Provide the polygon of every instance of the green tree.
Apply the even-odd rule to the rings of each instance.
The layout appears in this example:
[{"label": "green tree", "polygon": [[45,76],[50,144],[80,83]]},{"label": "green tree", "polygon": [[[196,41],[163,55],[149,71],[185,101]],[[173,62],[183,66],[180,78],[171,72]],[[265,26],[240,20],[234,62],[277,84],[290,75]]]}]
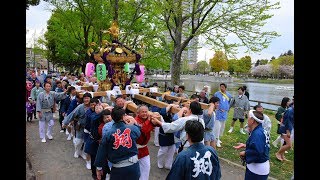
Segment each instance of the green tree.
[{"label": "green tree", "polygon": [[292,55],[293,56],[286,55],[288,56],[282,56],[277,59],[278,62],[279,60],[279,65],[294,65],[294,56]]},{"label": "green tree", "polygon": [[294,53],[290,50],[288,50],[287,54],[288,56],[292,56],[293,54]]},{"label": "green tree", "polygon": [[255,63],[254,67],[256,67],[260,65],[260,60],[257,60]]},{"label": "green tree", "polygon": [[207,69],[208,71],[209,64],[204,60],[197,62],[196,66],[195,70],[196,68],[197,73],[201,73],[206,74]]},{"label": "green tree", "polygon": [[[271,18],[273,15],[268,13],[271,10],[279,8],[279,2],[273,3],[269,1],[251,0],[228,1],[214,0],[168,0],[166,1],[154,1],[156,5],[156,9],[159,9],[161,13],[161,17],[165,23],[171,39],[174,45],[172,59],[172,84],[178,84],[180,77],[181,53],[187,46],[192,39],[201,35],[205,36],[207,41],[206,43],[211,45],[218,49],[224,49],[226,53],[236,54],[236,49],[241,46],[247,47],[248,51],[258,52],[265,48],[267,48],[273,38],[279,35],[275,32],[263,32],[261,27],[263,27],[267,19]],[[239,43],[230,43],[226,41],[228,35],[233,34],[239,39]]]},{"label": "green tree", "polygon": [[268,64],[268,60],[267,59],[263,59],[261,60],[260,61],[260,65],[264,65]]},{"label": "green tree", "polygon": [[221,51],[215,51],[214,57],[213,58],[209,60],[211,68],[213,69],[213,72],[219,72],[223,70],[227,70],[228,68],[228,63],[226,55]]},{"label": "green tree", "polygon": [[228,72],[229,70],[230,74],[233,74],[239,72],[240,67],[239,69],[239,63],[237,62],[240,62],[236,59],[231,59],[229,60],[228,61]]},{"label": "green tree", "polygon": [[39,5],[40,1],[41,0],[26,0],[26,10],[30,9],[29,8],[29,6],[35,6]]},{"label": "green tree", "polygon": [[240,72],[242,73],[246,73],[244,74],[250,73],[251,67],[251,63],[252,65],[251,61],[251,57],[249,56],[245,56],[241,58],[240,58],[239,62]]}]

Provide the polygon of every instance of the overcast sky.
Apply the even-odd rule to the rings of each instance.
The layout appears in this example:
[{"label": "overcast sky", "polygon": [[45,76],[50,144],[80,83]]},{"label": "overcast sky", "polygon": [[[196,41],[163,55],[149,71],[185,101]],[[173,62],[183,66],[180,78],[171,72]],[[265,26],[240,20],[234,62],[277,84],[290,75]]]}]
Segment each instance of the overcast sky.
[{"label": "overcast sky", "polygon": [[[290,50],[294,51],[294,0],[281,0],[280,3],[281,8],[274,11],[274,16],[270,19],[268,21],[264,28],[265,30],[278,32],[281,36],[274,39],[273,40],[267,49],[265,49],[259,53],[251,54],[245,54],[243,49],[239,49],[238,53],[235,57],[240,58],[246,55],[251,56],[253,62],[259,59],[268,59],[270,60],[272,56],[278,57],[280,54]],[[32,43],[33,35],[35,33],[37,37],[44,33],[46,30],[47,19],[48,21],[52,13],[47,9],[50,8],[47,3],[43,1],[37,6],[30,6],[26,13],[26,27],[28,31],[26,37],[27,46],[29,47]],[[210,50],[210,47],[204,47],[198,50],[198,61],[203,60],[208,60],[213,57],[214,51]],[[276,1],[272,0],[270,1]]]}]

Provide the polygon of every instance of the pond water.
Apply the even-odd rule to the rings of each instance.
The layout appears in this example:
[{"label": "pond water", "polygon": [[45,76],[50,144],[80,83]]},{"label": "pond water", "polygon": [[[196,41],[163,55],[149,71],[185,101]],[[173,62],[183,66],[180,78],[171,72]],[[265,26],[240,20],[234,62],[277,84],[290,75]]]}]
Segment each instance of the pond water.
[{"label": "pond water", "polygon": [[[277,84],[255,83],[251,82],[243,83],[239,83],[234,82],[230,83],[225,83],[227,86],[227,91],[234,96],[238,95],[237,89],[245,84],[247,87],[247,89],[250,95],[250,100],[253,100],[265,102],[280,104],[283,97],[288,97],[292,99],[294,92],[294,84]],[[186,92],[189,96],[195,92],[200,92],[206,84],[209,86],[210,97],[217,91],[219,90],[219,86],[220,82],[203,82],[186,80],[182,80],[181,85],[184,85],[186,89]],[[279,106],[267,104],[262,103],[261,105],[266,109],[276,110]],[[164,87],[164,81],[158,81],[159,87]],[[254,106],[258,103],[250,101],[250,105]]]}]

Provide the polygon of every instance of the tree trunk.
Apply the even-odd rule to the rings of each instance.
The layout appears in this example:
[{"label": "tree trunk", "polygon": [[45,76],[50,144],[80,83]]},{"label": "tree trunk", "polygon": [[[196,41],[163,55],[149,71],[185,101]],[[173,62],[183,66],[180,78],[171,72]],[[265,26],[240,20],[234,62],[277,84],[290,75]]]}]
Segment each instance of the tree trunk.
[{"label": "tree trunk", "polygon": [[175,46],[174,51],[172,62],[172,66],[171,69],[172,67],[171,78],[171,84],[174,85],[179,85],[180,83],[180,70],[181,60],[181,56],[182,52],[180,46],[182,45],[178,43],[178,44],[179,45]]}]

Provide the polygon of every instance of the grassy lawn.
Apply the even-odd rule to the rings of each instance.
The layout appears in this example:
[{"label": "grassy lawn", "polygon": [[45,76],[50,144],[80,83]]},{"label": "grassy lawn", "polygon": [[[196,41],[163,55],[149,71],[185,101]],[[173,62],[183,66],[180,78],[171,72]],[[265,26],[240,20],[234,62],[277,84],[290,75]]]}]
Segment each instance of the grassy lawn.
[{"label": "grassy lawn", "polygon": [[271,79],[258,79],[258,83],[262,83],[277,84],[294,84],[294,79],[279,79],[275,80]]},{"label": "grassy lawn", "polygon": [[[279,136],[276,132],[277,128],[277,121],[274,116],[275,112],[265,110],[266,115],[268,115],[272,122],[271,136],[270,145],[270,176],[276,178],[280,180],[286,180],[290,179],[293,174],[294,164],[294,153],[293,149],[288,151],[285,155],[289,161],[280,162],[280,161],[276,159],[275,154],[279,148],[275,148],[271,143]],[[224,134],[221,138],[222,144],[222,148],[216,148],[219,156],[232,161],[241,165],[241,161],[239,157],[239,152],[242,150],[237,150],[232,147],[239,142],[245,143],[248,137],[247,133],[244,135],[239,132],[240,126],[239,121],[236,121],[233,133],[228,133],[232,119],[233,113],[233,107],[228,114],[228,119],[226,122]],[[248,121],[245,120],[244,124]]]}]

